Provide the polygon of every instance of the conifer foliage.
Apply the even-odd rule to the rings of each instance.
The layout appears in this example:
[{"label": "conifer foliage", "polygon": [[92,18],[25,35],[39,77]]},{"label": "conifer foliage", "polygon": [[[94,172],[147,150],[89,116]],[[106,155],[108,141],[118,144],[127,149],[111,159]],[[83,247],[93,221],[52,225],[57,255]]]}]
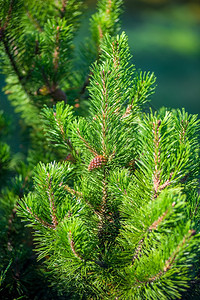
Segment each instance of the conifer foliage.
[{"label": "conifer foliage", "polygon": [[[180,299],[196,280],[199,270],[200,243],[199,234],[199,148],[198,139],[199,123],[197,116],[188,114],[183,110],[172,110],[163,108],[156,112],[148,109],[148,103],[155,88],[155,75],[148,72],[138,72],[130,62],[131,57],[125,33],[118,34],[122,0],[99,0],[97,10],[90,20],[91,37],[82,47],[82,60],[75,55],[74,40],[79,27],[84,1],[76,0],[0,0],[0,58],[1,68],[6,78],[5,91],[30,133],[31,144],[25,162],[18,165],[12,162],[9,146],[2,143],[0,151],[0,167],[1,182],[0,205],[2,244],[0,258],[0,296],[6,294],[5,299],[27,297],[31,299]],[[33,253],[31,232],[34,236],[34,243],[39,261],[45,266],[42,270]],[[30,228],[23,229],[20,217]],[[0,117],[0,130],[5,123]],[[6,286],[2,293],[4,282]]]},{"label": "conifer foliage", "polygon": [[87,65],[87,70],[77,70],[78,59],[74,57],[74,39],[80,24],[80,20],[83,10],[83,1],[79,0],[49,0],[45,1],[17,0],[0,0],[0,30],[1,52],[0,56],[3,72],[6,76],[7,85],[5,89],[17,111],[21,113],[22,117],[29,126],[37,127],[39,120],[37,116],[41,107],[46,103],[49,107],[62,100],[66,101],[72,105],[75,105],[74,99],[80,100],[80,94],[85,93],[85,87],[84,80],[86,80],[88,68],[93,59],[98,56],[100,41],[106,32],[114,35],[119,29],[119,17],[121,10],[121,0],[107,1],[109,0],[99,0],[97,11],[91,18],[90,23],[91,34],[90,43],[90,54],[92,58],[88,58],[85,62]]},{"label": "conifer foliage", "polygon": [[[82,39],[81,60],[80,54],[76,49],[74,44],[80,25],[82,12],[84,11],[84,1],[76,0],[47,0],[43,1],[21,0],[0,0],[0,68],[5,78],[6,85],[4,89],[5,93],[18,113],[23,130],[25,134],[23,142],[23,154],[13,157],[8,144],[0,143],[0,173],[1,179],[0,202],[0,236],[1,240],[0,251],[0,298],[7,299],[20,299],[24,297],[30,299],[64,299],[57,296],[57,292],[53,292],[46,279],[48,273],[45,268],[41,269],[35,258],[31,234],[31,230],[25,228],[16,214],[16,209],[18,205],[18,200],[32,190],[32,172],[35,165],[40,161],[47,163],[54,160],[61,161],[74,159],[65,146],[54,149],[46,142],[42,129],[42,120],[39,113],[45,103],[49,108],[62,101],[73,106],[76,114],[82,114],[86,113],[88,94],[86,88],[88,84],[89,66],[98,56],[100,51],[100,41],[106,32],[115,35],[119,29],[119,15],[121,11],[121,0],[109,1],[102,0],[98,1],[98,6],[95,17],[91,16],[90,27],[90,37],[86,43]],[[2,124],[0,115],[0,128]],[[67,141],[67,147],[71,142]]]},{"label": "conifer foliage", "polygon": [[99,60],[92,65],[89,89],[89,117],[75,117],[72,108],[63,102],[58,103],[52,108],[45,107],[42,113],[46,138],[53,147],[66,148],[69,154],[64,162],[39,163],[34,172],[34,191],[28,194],[20,203],[19,213],[35,231],[35,238],[39,259],[45,258],[45,263],[54,273],[55,284],[69,291],[79,299],[178,299],[188,287],[198,272],[199,252],[199,204],[198,187],[199,165],[199,148],[197,136],[199,128],[197,116],[188,115],[185,111],[161,109],[157,112],[142,113],[142,108],[154,91],[155,77],[149,73],[137,73],[134,66],[129,64],[130,55],[126,35],[123,33],[114,38],[107,35],[101,40]]}]

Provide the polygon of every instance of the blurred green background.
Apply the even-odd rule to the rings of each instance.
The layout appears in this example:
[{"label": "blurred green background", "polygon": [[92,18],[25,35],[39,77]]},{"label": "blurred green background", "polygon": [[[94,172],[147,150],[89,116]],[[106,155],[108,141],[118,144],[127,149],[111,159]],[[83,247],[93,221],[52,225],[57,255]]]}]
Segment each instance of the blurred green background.
[{"label": "blurred green background", "polygon": [[[131,52],[133,56],[133,61],[137,69],[154,72],[157,78],[157,87],[155,95],[152,96],[152,105],[157,109],[162,106],[177,108],[185,107],[188,112],[196,114],[200,112],[200,16],[200,0],[184,0],[180,1],[172,0],[124,0],[124,12],[121,19],[122,29],[128,35]],[[18,151],[23,143],[22,137],[19,133],[20,127],[18,123],[19,118],[15,115],[14,110],[7,101],[5,96],[2,92],[0,95],[0,109],[4,110],[6,114],[11,115],[13,119],[13,128],[14,138],[10,137],[9,142],[14,152]],[[76,39],[77,46],[83,42],[85,37],[89,35],[88,19],[95,10],[97,0],[86,0],[87,9],[82,18],[82,24],[79,34]],[[0,88],[4,85],[3,75],[0,78]]]},{"label": "blurred green background", "polygon": [[[200,0],[183,0],[179,1],[173,0],[124,0],[124,12],[122,16],[122,28],[128,36],[130,49],[133,56],[133,61],[137,69],[154,72],[157,78],[157,87],[155,95],[152,96],[152,103],[155,108],[165,106],[175,108],[185,107],[188,112],[193,113],[200,113]],[[96,1],[92,0],[88,1],[90,9],[94,6]]]}]

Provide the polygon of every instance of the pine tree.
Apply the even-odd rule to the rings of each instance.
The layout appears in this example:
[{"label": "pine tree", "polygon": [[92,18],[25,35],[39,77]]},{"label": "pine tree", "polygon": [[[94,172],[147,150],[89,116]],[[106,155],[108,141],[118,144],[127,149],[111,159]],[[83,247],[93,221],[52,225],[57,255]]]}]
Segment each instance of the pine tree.
[{"label": "pine tree", "polygon": [[[90,19],[91,36],[83,42],[80,50],[82,55],[76,53],[74,42],[80,26],[82,12],[84,11],[84,2],[79,0],[49,0],[45,1],[13,0],[0,0],[0,68],[5,77],[6,85],[4,90],[12,104],[20,115],[22,128],[25,135],[24,153],[13,160],[8,145],[2,143],[0,148],[1,178],[0,205],[1,227],[0,271],[1,277],[0,298],[7,299],[22,297],[33,299],[62,299],[70,296],[65,293],[62,297],[51,289],[46,279],[46,274],[51,278],[49,273],[37,263],[33,249],[33,244],[30,230],[23,227],[20,218],[15,214],[19,199],[33,189],[32,172],[35,165],[40,161],[47,163],[54,160],[61,161],[70,159],[68,148],[53,149],[44,138],[42,127],[43,120],[40,116],[40,111],[45,103],[49,108],[63,100],[74,107],[75,114],[86,114],[88,96],[87,87],[90,70],[89,66],[99,55],[101,41],[106,32],[115,35],[119,29],[119,16],[121,12],[121,0],[108,1],[102,0],[98,1],[97,11]],[[17,159],[19,163],[13,163]]]},{"label": "pine tree", "polygon": [[21,200],[18,213],[33,229],[39,259],[43,259],[45,263],[54,275],[54,284],[62,291],[67,291],[76,299],[176,299],[181,297],[195,279],[199,269],[199,198],[198,194],[199,160],[199,149],[198,138],[199,122],[196,115],[189,115],[183,110],[172,110],[164,108],[157,112],[142,112],[155,88],[155,78],[153,74],[139,72],[131,65],[127,37],[123,34],[112,37],[107,33],[100,42],[100,54],[90,70],[89,91],[89,113],[87,117],[75,116],[72,107],[64,102],[57,103],[53,108],[45,107],[42,112],[44,128],[50,146],[68,150],[68,158],[63,162],[39,163],[35,169],[34,178],[34,190]]},{"label": "pine tree", "polygon": [[[154,74],[137,72],[131,64],[126,34],[116,35],[119,30],[119,16],[121,12],[122,0],[99,0],[97,12],[90,19],[91,36],[82,47],[82,59],[78,59],[74,47],[74,40],[79,28],[83,5],[82,1],[68,0],[31,1],[27,0],[0,0],[0,15],[1,67],[6,78],[5,92],[21,117],[30,137],[30,146],[25,163],[14,164],[8,146],[2,143],[0,151],[1,183],[0,212],[1,216],[0,297],[7,299],[22,297],[34,299],[172,299],[189,297],[184,292],[196,284],[199,267],[199,203],[198,188],[199,166],[199,149],[198,138],[199,122],[196,116],[189,115],[183,110],[162,109],[157,112],[147,111],[149,99],[155,88]],[[32,252],[32,230],[39,259],[45,266],[41,269]],[[19,217],[23,218],[31,228],[23,228]],[[32,169],[39,161],[34,174],[34,189],[32,181]],[[47,282],[46,276],[54,287],[54,292]]]},{"label": "pine tree", "polygon": [[[88,42],[83,43],[82,50],[83,54],[82,61],[75,56],[74,40],[78,31],[80,23],[80,19],[84,6],[82,0],[61,0],[57,1],[53,0],[43,1],[40,0],[35,2],[27,0],[1,0],[0,3],[1,10],[0,15],[1,67],[3,72],[6,76],[6,83],[5,90],[9,99],[16,108],[16,111],[20,113],[23,120],[30,130],[31,140],[31,151],[29,151],[29,159],[33,165],[41,160],[46,161],[52,160],[52,154],[48,150],[48,145],[45,144],[41,130],[41,121],[38,116],[40,111],[44,104],[50,107],[56,103],[63,100],[69,104],[74,106],[78,114],[83,113],[87,105],[87,97],[86,88],[88,83],[89,67],[92,62],[98,57],[100,42],[106,31],[112,35],[116,34],[119,29],[119,17],[121,10],[121,0],[110,1],[106,0],[99,0],[97,12],[90,19],[91,37]],[[60,157],[57,152],[53,157]]]}]

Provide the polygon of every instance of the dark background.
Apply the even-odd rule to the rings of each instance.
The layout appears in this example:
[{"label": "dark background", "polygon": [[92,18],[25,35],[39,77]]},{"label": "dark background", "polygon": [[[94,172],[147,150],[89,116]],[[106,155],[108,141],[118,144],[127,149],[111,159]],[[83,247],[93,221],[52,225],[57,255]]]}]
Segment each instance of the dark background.
[{"label": "dark background", "polygon": [[[157,78],[157,87],[155,95],[152,96],[152,105],[157,109],[163,106],[174,108],[180,108],[185,107],[188,112],[197,114],[200,113],[200,13],[200,0],[177,1],[173,0],[124,0],[124,12],[121,18],[122,31],[125,31],[129,38],[129,43],[134,63],[137,69],[154,72]],[[13,131],[8,140],[13,151],[16,152],[20,150],[20,145],[22,142],[22,137],[19,132],[20,128],[18,122],[18,118],[13,109],[8,102],[5,95],[1,91],[0,98],[0,109],[4,110],[6,114],[11,116],[13,125]],[[90,16],[95,10],[97,0],[86,0],[88,7],[82,18],[82,25],[79,33],[76,39],[77,46],[81,44],[85,37],[89,35],[88,25]],[[0,81],[0,89],[4,84],[4,79],[1,74]]]}]

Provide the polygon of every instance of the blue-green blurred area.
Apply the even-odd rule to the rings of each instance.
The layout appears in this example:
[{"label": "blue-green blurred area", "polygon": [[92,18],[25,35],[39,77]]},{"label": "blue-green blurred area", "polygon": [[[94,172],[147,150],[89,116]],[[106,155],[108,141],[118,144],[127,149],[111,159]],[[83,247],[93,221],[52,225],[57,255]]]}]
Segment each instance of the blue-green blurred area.
[{"label": "blue-green blurred area", "polygon": [[[129,43],[134,55],[134,60],[137,66],[144,70],[154,71],[157,78],[157,87],[156,94],[152,97],[152,102],[157,108],[164,105],[175,108],[180,107],[184,107],[191,113],[200,113],[200,41],[199,37],[200,33],[199,23],[200,19],[192,8],[188,5],[179,5],[166,6],[162,8],[149,11],[144,10],[137,13],[132,10],[132,17],[130,13],[123,17],[123,22],[126,32],[129,37]],[[198,8],[200,14],[200,5]]]},{"label": "blue-green blurred area", "polygon": [[[200,0],[177,1],[173,0],[124,0],[124,12],[121,18],[122,30],[125,31],[129,38],[129,43],[134,63],[137,69],[154,72],[157,78],[157,87],[155,95],[152,96],[152,105],[157,109],[160,107],[165,106],[173,108],[184,107],[191,113],[200,113]],[[95,10],[97,0],[86,0],[87,8],[82,18],[82,25],[75,42],[79,46],[84,42],[84,38],[90,34],[89,29],[89,17]],[[12,148],[20,149],[20,145],[23,145],[24,141],[20,138],[19,131],[18,117],[13,117],[14,131],[14,138],[11,138],[9,142]],[[0,104],[0,109],[3,109],[5,112],[14,116],[13,108],[8,103],[5,96],[1,93]],[[0,87],[3,87],[3,77],[0,77]]]},{"label": "blue-green blurred area", "polygon": [[[128,36],[131,52],[133,56],[133,61],[137,69],[154,72],[157,78],[157,87],[155,95],[152,96],[152,105],[157,109],[162,106],[177,108],[185,107],[190,113],[200,113],[200,0],[195,0],[182,1],[170,0],[124,0],[124,12],[122,16],[122,28]],[[89,0],[89,8],[97,1]]]}]

